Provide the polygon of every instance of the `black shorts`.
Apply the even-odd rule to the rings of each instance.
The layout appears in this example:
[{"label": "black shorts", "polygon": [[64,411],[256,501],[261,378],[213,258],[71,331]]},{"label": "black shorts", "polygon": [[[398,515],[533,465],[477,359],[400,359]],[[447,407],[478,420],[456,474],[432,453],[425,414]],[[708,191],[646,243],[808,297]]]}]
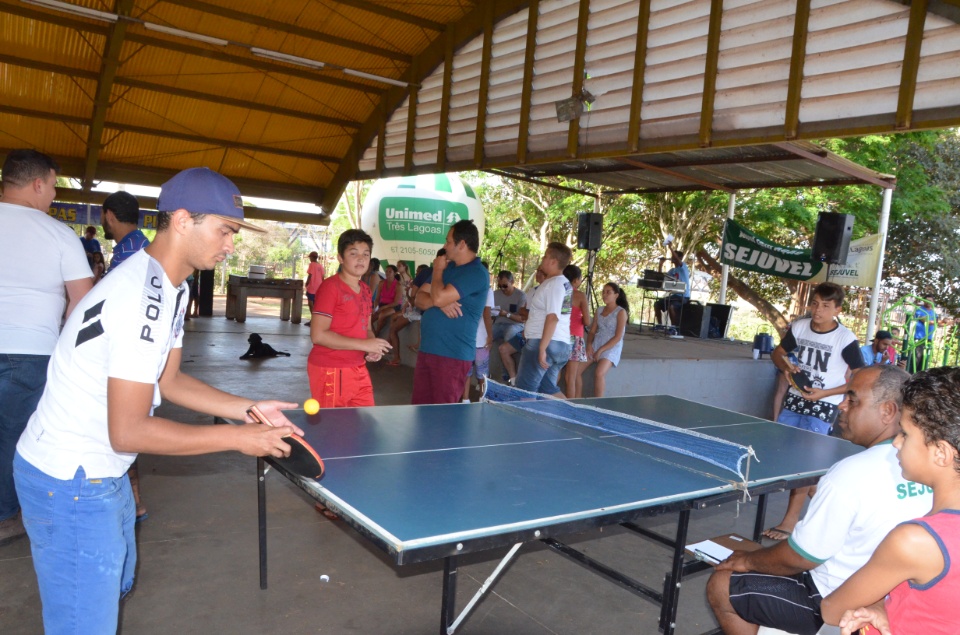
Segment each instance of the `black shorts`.
[{"label": "black shorts", "polygon": [[731,604],[739,616],[748,622],[802,635],[815,635],[824,624],[820,614],[821,595],[808,571],[792,576],[781,576],[749,572],[731,574],[729,590]]},{"label": "black shorts", "polygon": [[668,302],[671,307],[681,311],[684,302],[684,296],[677,294],[672,294],[666,297],[656,300],[654,304],[655,310],[660,311],[668,310],[667,309]]}]

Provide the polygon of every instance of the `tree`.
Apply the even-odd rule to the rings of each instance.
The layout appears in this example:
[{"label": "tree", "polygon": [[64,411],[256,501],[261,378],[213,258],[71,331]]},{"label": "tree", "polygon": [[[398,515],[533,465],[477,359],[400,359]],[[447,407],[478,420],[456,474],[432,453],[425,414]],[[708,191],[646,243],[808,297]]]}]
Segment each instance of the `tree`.
[{"label": "tree", "polygon": [[564,243],[572,248],[576,247],[576,213],[593,209],[593,197],[552,187],[554,185],[573,188],[584,185],[578,182],[557,178],[543,179],[551,185],[533,183],[483,174],[477,189],[485,214],[485,235],[480,255],[492,268],[508,269],[518,275],[520,284],[533,273],[547,244],[554,241]]},{"label": "tree", "polygon": [[907,155],[907,159],[925,173],[942,196],[928,196],[913,214],[891,223],[887,241],[887,256],[884,268],[884,286],[895,293],[917,295],[927,291],[935,293],[937,305],[955,310],[960,307],[960,252],[956,248],[960,238],[960,138],[955,131],[943,131],[932,144],[915,145]]},{"label": "tree", "polygon": [[[951,202],[951,192],[957,192],[960,157],[956,135],[953,131],[930,131],[893,135],[880,135],[826,140],[820,145],[859,164],[882,173],[895,174],[898,185],[892,196],[889,237],[890,257],[884,270],[884,278],[904,290],[918,289],[935,280],[938,285],[948,286],[949,272],[959,270],[938,261],[932,249],[957,239],[951,232],[956,226],[957,202]],[[803,247],[810,245],[819,212],[849,213],[855,215],[854,238],[877,232],[882,191],[872,184],[840,187],[757,190],[738,193],[738,217],[755,232],[781,244]],[[784,329],[786,317],[774,306],[790,304],[796,310],[801,299],[797,297],[798,282],[731,269],[731,289],[755,306],[777,329]],[[706,269],[719,278],[719,268],[710,266],[709,259],[715,259],[719,245],[715,242],[704,246],[703,254],[697,254]],[[914,243],[911,237],[934,231],[930,240]],[[926,255],[917,246],[921,244],[928,245]],[[946,272],[938,278],[933,275],[933,270]],[[952,259],[953,251],[948,249],[945,260]],[[894,281],[898,272],[905,277]],[[715,240],[719,241],[719,223]]]}]

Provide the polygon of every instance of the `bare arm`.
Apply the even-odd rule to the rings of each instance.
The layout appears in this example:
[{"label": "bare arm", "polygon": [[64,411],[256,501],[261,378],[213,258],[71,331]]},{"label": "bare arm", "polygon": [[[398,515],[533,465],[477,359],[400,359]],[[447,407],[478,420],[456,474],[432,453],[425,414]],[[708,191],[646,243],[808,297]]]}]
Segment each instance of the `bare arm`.
[{"label": "bare arm", "polygon": [[385,340],[375,337],[372,328],[368,326],[366,339],[354,338],[339,334],[330,330],[332,320],[330,316],[314,313],[310,328],[311,342],[335,350],[353,350],[360,351],[370,354],[377,354],[381,355],[393,347]]},{"label": "bare arm", "polygon": [[778,345],[771,355],[771,359],[776,367],[783,373],[788,374],[799,371],[801,369],[790,362],[787,356],[788,354],[781,345]]},{"label": "bare arm", "polygon": [[579,291],[580,295],[581,320],[583,325],[586,329],[589,329],[591,325],[590,318],[590,307],[589,302],[585,294]]},{"label": "bare arm", "polygon": [[91,277],[68,281],[65,281],[64,285],[66,292],[68,301],[65,313],[65,317],[69,317],[73,310],[81,299],[92,289],[95,280]]},{"label": "bare arm", "polygon": [[559,321],[559,316],[554,313],[548,313],[545,319],[544,325],[539,347],[539,362],[541,367],[545,369],[549,368],[549,364],[547,360],[546,352]]},{"label": "bare arm", "polygon": [[246,409],[255,402],[278,427],[271,427],[252,424],[237,426],[193,426],[150,415],[154,391],[154,385],[110,377],[107,388],[109,437],[113,448],[119,452],[146,452],[171,455],[188,455],[230,450],[236,450],[252,456],[287,456],[291,449],[281,438],[293,432],[303,432],[291,424],[281,412],[281,408],[294,408],[296,404],[280,402],[256,402],[217,390],[179,371],[181,349],[173,349],[160,380],[161,394],[172,402],[204,413],[228,417],[243,421],[247,420]]},{"label": "bare arm", "polygon": [[823,600],[821,607],[823,618],[828,624],[837,625],[845,611],[869,606],[883,599],[885,595],[906,579],[921,583],[927,583],[941,573],[944,567],[944,560],[936,541],[930,534],[918,525],[901,525],[894,528],[880,544],[868,562],[837,589]]},{"label": "bare arm", "polygon": [[428,309],[433,307],[433,304],[431,292],[432,283],[428,282],[419,287],[414,298],[414,305],[422,311],[426,311]]},{"label": "bare arm", "polygon": [[493,338],[492,335],[493,321],[491,315],[491,309],[489,306],[485,306],[483,310],[482,317],[486,332],[486,339],[485,348],[489,349],[492,345]]},{"label": "bare arm", "polygon": [[786,540],[770,547],[750,552],[736,551],[728,558],[717,565],[716,569],[737,572],[753,571],[775,575],[794,575],[815,568],[817,563],[812,562],[803,557],[792,548]]},{"label": "bare arm", "polygon": [[[261,403],[254,399],[234,395],[217,389],[181,371],[182,348],[173,348],[170,353],[165,367],[158,383],[162,397],[177,405],[202,413],[242,421],[253,421],[245,415],[247,410],[254,403]],[[299,434],[299,430],[282,414],[281,410],[296,408],[297,403],[270,401],[268,406],[259,406],[271,421],[280,425],[293,426]],[[110,381],[121,382],[125,380],[110,378]],[[126,381],[131,385],[137,382]]]},{"label": "bare arm", "polygon": [[594,319],[588,330],[586,341],[586,347],[589,356],[592,347],[593,341],[596,335],[598,328],[598,322],[597,317],[599,316],[594,316]]},{"label": "bare arm", "polygon": [[434,266],[432,279],[430,287],[430,296],[433,307],[442,308],[460,301],[460,295],[455,286],[443,283],[443,275],[448,261],[443,257],[438,257],[434,262]]}]

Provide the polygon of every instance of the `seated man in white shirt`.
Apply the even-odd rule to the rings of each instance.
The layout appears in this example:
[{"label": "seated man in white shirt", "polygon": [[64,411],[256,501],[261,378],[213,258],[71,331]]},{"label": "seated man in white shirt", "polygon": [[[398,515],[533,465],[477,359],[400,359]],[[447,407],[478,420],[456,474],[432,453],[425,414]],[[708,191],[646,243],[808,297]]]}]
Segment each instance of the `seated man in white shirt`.
[{"label": "seated man in white shirt", "polygon": [[926,514],[932,506],[931,490],[903,479],[892,440],[898,434],[901,409],[901,387],[910,375],[895,366],[883,365],[859,370],[849,383],[837,422],[844,439],[868,449],[835,464],[821,480],[806,516],[796,527],[789,539],[769,548],[748,552],[739,551],[717,566],[707,585],[707,597],[720,625],[726,635],[755,635],[761,625],[801,635],[814,635],[823,626],[819,603],[865,563],[888,532],[899,523]]}]

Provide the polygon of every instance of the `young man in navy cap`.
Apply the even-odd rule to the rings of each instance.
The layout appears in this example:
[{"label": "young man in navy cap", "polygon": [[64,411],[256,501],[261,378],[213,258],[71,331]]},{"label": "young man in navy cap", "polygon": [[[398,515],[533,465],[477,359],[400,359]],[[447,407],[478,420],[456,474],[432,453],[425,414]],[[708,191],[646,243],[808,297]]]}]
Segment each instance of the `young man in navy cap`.
[{"label": "young man in navy cap", "polygon": [[[234,250],[233,237],[242,227],[263,231],[243,221],[242,197],[232,181],[203,167],[182,171],[162,186],[158,204],[158,228],[155,241],[95,286],[68,318],[50,362],[46,389],[18,444],[14,464],[14,475],[38,579],[46,632],[116,633],[120,598],[131,590],[136,562],[134,503],[126,471],[139,452],[187,456],[233,449],[251,456],[285,456],[291,450],[282,437],[298,430],[280,412],[297,404],[241,398],[218,390],[180,371],[183,324],[188,295],[186,277],[196,269],[212,269]],[[198,412],[247,421],[245,426],[193,426],[153,415],[162,398]],[[254,402],[278,427],[256,425],[245,413]]]}]

